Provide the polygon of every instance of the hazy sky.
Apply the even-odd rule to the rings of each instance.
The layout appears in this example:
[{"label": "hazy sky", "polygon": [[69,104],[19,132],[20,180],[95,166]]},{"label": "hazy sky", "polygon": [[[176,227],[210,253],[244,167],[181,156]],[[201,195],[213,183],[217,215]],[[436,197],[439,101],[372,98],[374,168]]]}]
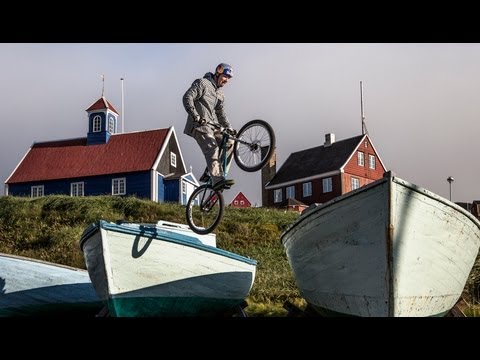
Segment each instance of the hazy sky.
[{"label": "hazy sky", "polygon": [[[182,104],[182,96],[193,80],[214,69],[219,62],[226,62],[234,66],[235,76],[224,89],[227,115],[236,129],[251,119],[264,119],[273,126],[277,139],[277,170],[291,153],[324,144],[325,133],[334,133],[337,141],[361,134],[360,80],[364,91],[364,110],[368,132],[379,155],[386,167],[400,177],[449,199],[448,177],[453,175],[452,201],[470,202],[480,199],[480,169],[477,150],[480,128],[480,44],[474,43],[365,43],[336,43],[212,44],[89,43],[22,44],[0,44],[1,107],[0,176],[4,182],[34,142],[84,137],[88,130],[87,108],[102,95],[101,73],[105,75],[105,97],[121,112],[121,78],[124,77],[124,100],[125,132],[169,127],[174,126],[187,168],[192,166],[194,174],[199,177],[205,167],[205,161],[195,141],[182,133],[187,116]],[[228,203],[241,190],[253,204],[261,204],[261,172],[245,173],[233,163],[230,174],[237,184],[224,194]]]}]

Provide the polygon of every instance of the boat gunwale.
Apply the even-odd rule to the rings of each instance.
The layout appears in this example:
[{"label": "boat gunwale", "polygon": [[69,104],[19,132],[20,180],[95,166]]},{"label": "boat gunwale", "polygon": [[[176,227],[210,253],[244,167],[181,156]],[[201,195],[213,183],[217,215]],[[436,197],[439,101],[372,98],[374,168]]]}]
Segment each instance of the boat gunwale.
[{"label": "boat gunwale", "polygon": [[[195,248],[204,251],[227,257],[253,266],[257,266],[257,261],[253,259],[215,247],[201,243],[198,239],[190,236],[159,228],[155,224],[137,223],[128,223],[131,225],[138,225],[149,226],[156,229],[158,232],[143,232],[139,229],[134,228],[128,225],[116,224],[103,220],[99,220],[89,226],[81,237],[80,246],[83,252],[83,247],[86,242],[96,231],[100,231],[100,229],[108,230],[133,235],[138,235],[182,245]],[[171,238],[161,234],[163,232],[173,237]],[[188,239],[190,238],[195,239],[196,241]]]},{"label": "boat gunwale", "polygon": [[51,262],[49,261],[33,258],[17,255],[4,253],[0,253],[0,258],[2,257],[9,258],[14,260],[31,262],[53,267],[57,267],[78,272],[83,272],[81,273],[87,272],[87,270],[63,264]]},{"label": "boat gunwale", "polygon": [[480,221],[472,214],[460,206],[424,188],[393,175],[391,171],[389,171],[384,174],[383,178],[377,180],[362,187],[336,197],[318,206],[301,216],[294,222],[287,227],[285,231],[281,234],[280,238],[282,242],[284,237],[298,225],[318,212],[339,202],[344,201],[357,194],[378,186],[387,181],[391,181],[417,192],[427,196],[456,210],[466,216],[480,229]]}]

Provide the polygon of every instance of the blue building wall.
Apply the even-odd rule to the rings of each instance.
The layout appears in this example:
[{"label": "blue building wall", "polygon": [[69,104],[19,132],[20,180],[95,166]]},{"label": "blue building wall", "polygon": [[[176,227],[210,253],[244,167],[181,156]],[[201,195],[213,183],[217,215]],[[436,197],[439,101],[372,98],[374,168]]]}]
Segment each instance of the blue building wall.
[{"label": "blue building wall", "polygon": [[44,185],[44,195],[70,195],[70,184],[76,182],[84,182],[84,196],[112,195],[112,179],[117,178],[126,178],[126,196],[135,196],[139,198],[145,198],[150,199],[151,194],[150,179],[150,171],[138,173],[120,174],[92,177],[38,182],[34,182],[18,184],[9,184],[9,195],[16,196],[31,196],[31,186]]},{"label": "blue building wall", "polygon": [[162,176],[158,175],[157,177],[158,187],[157,202],[164,202],[165,191],[164,186],[164,179]]},{"label": "blue building wall", "polygon": [[173,180],[168,180],[164,181],[165,187],[164,185],[165,190],[164,201],[167,202],[179,202],[179,185],[180,179],[171,179]]}]

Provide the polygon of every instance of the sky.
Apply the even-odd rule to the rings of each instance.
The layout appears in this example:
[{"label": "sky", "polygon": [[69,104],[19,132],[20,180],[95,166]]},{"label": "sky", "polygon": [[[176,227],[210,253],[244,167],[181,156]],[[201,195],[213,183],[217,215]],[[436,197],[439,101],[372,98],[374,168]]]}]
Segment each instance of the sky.
[{"label": "sky", "polygon": [[[2,43],[0,47],[0,174],[3,184],[34,142],[86,137],[88,128],[87,108],[103,94],[120,113],[122,108],[122,77],[124,101],[124,132],[174,127],[188,172],[190,166],[198,180],[205,167],[205,160],[195,140],[182,133],[187,116],[182,104],[182,96],[194,80],[211,71],[221,62],[229,63],[234,68],[234,77],[224,88],[226,112],[231,123],[238,130],[245,123],[253,119],[262,119],[271,124],[275,131],[277,147],[277,171],[291,153],[323,145],[326,133],[334,133],[337,141],[362,134],[360,81],[363,85],[363,106],[366,126],[374,147],[385,166],[399,177],[446,198],[458,202],[480,201],[480,170],[477,147],[480,131],[480,43]],[[241,191],[253,205],[261,205],[261,172],[246,173],[233,162],[228,175],[237,182],[230,190],[223,192],[228,203]],[[450,185],[446,179],[450,176],[455,179]]]}]

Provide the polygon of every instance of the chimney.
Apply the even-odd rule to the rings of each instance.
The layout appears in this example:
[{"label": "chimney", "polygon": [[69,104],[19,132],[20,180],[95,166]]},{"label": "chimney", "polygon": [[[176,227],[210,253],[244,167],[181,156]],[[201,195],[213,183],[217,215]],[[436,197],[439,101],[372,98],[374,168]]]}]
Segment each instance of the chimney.
[{"label": "chimney", "polygon": [[325,140],[324,147],[327,147],[332,145],[335,141],[335,134],[333,133],[327,133],[329,134],[325,134]]}]

